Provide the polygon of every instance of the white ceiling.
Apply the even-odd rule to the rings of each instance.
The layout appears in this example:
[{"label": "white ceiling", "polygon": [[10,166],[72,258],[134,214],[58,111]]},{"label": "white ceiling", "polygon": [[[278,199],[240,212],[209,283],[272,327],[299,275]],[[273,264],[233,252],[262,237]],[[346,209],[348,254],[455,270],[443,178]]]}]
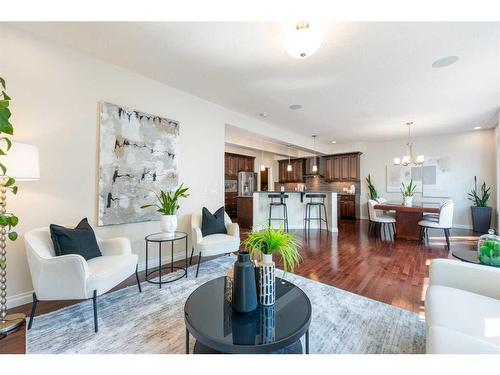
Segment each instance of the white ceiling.
[{"label": "white ceiling", "polygon": [[[318,134],[321,141],[328,142],[334,139],[340,142],[403,138],[406,134],[405,122],[414,120],[413,135],[423,135],[470,130],[475,126],[493,126],[500,103],[500,23],[333,23],[325,25],[325,42],[316,54],[305,60],[295,60],[283,52],[284,35],[282,23],[117,23],[104,22],[82,23],[52,23],[15,23],[14,26],[55,41],[248,115],[304,135]],[[460,56],[458,62],[445,68],[431,68],[435,60],[450,55]],[[303,110],[291,111],[288,107],[292,104],[303,104]],[[269,117],[259,118],[260,112],[267,112]]]}]

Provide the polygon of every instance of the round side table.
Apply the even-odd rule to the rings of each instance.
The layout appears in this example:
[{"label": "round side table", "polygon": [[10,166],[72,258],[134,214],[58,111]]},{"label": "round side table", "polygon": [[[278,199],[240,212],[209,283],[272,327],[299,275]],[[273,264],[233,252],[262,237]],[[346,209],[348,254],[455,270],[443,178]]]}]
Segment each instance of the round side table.
[{"label": "round side table", "polygon": [[[153,284],[159,285],[159,289],[164,284],[172,282],[188,276],[187,272],[188,264],[188,248],[187,233],[178,231],[176,231],[173,235],[167,236],[167,234],[162,232],[151,234],[145,237],[146,245],[146,281]],[[168,266],[166,265],[162,265],[162,244],[170,242],[171,253],[170,272],[169,274],[176,270],[185,270],[180,276],[171,279],[166,280],[162,279],[162,269]],[[174,266],[173,252],[174,248],[174,242],[184,240],[185,246],[185,267]],[[149,257],[149,243],[158,243],[158,266],[149,271],[148,265]],[[152,280],[157,273],[158,275],[158,280]]]}]

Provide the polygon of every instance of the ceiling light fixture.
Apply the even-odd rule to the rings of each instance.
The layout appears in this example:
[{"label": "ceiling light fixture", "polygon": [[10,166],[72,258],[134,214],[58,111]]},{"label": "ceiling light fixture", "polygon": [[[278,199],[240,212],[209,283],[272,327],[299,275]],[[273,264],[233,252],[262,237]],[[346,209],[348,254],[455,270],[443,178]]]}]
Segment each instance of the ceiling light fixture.
[{"label": "ceiling light fixture", "polygon": [[316,154],[316,139],[317,135],[312,135],[313,141],[313,147],[314,157],[313,161],[314,161],[312,168],[312,172],[315,172],[315,174],[318,170]]},{"label": "ceiling light fixture", "polygon": [[396,165],[400,165],[404,166],[413,165],[419,166],[423,164],[424,162],[424,155],[418,155],[416,159],[415,159],[413,155],[413,151],[411,139],[411,126],[414,122],[409,122],[405,124],[408,128],[408,140],[406,144],[407,148],[407,153],[402,159],[400,158],[394,158],[393,164]]},{"label": "ceiling light fixture", "polygon": [[293,104],[289,106],[289,109],[293,110],[297,110],[302,109],[302,105],[298,104]]},{"label": "ceiling light fixture", "polygon": [[432,65],[433,68],[440,68],[449,66],[457,62],[459,58],[457,57],[459,56],[447,56],[442,58],[441,58],[433,62]]},{"label": "ceiling light fixture", "polygon": [[312,55],[320,48],[323,41],[323,35],[318,25],[316,24],[312,25],[307,21],[300,21],[288,29],[285,42],[285,52],[290,56],[297,59],[304,59]]},{"label": "ceiling light fixture", "polygon": [[332,144],[336,144],[338,142],[334,140],[331,141]]},{"label": "ceiling light fixture", "polygon": [[268,114],[267,112],[262,112],[258,114],[260,115],[258,116],[265,118],[269,115]]},{"label": "ceiling light fixture", "polygon": [[476,126],[472,129],[475,130],[479,130],[483,128],[480,126]]},{"label": "ceiling light fixture", "polygon": [[292,145],[288,144],[288,159],[287,172],[292,172],[292,166],[290,160],[290,150],[291,146]]}]

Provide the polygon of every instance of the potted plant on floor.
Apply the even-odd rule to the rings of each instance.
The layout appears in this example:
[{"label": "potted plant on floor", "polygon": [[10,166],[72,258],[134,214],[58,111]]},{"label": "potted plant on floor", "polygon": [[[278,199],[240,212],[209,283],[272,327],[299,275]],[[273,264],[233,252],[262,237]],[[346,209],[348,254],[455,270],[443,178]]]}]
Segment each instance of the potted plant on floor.
[{"label": "potted plant on floor", "polygon": [[478,177],[474,176],[474,187],[471,192],[468,193],[469,197],[467,198],[475,204],[471,208],[472,221],[473,225],[473,231],[481,233],[487,233],[490,228],[491,220],[492,208],[487,206],[490,195],[490,187],[487,188],[485,181],[481,186],[481,190],[482,191],[478,192],[477,187],[477,178]]},{"label": "potted plant on floor", "polygon": [[146,208],[155,207],[161,215],[160,222],[161,231],[166,233],[169,236],[173,236],[175,231],[177,228],[177,218],[176,213],[179,208],[178,202],[179,198],[185,198],[189,196],[187,193],[188,189],[183,187],[183,183],[174,191],[166,192],[162,190],[158,193],[154,192],[158,202],[155,204],[142,205],[141,208]]},{"label": "potted plant on floor", "polygon": [[275,304],[275,264],[272,257],[273,254],[279,254],[281,258],[284,272],[293,272],[302,259],[299,253],[300,243],[294,234],[286,232],[281,227],[277,229],[268,226],[262,230],[250,232],[244,243],[245,248],[249,252],[252,259],[258,258],[258,287],[259,301],[262,305],[269,306]]},{"label": "potted plant on floor", "polygon": [[401,192],[403,196],[403,205],[407,207],[411,207],[412,205],[412,201],[414,193],[416,188],[416,183],[415,185],[411,179],[410,182],[406,185],[402,182]]},{"label": "potted plant on floor", "polygon": [[375,187],[372,183],[370,174],[366,177],[366,181],[368,185],[369,192],[369,196],[371,200],[375,200],[378,199],[378,193]]}]

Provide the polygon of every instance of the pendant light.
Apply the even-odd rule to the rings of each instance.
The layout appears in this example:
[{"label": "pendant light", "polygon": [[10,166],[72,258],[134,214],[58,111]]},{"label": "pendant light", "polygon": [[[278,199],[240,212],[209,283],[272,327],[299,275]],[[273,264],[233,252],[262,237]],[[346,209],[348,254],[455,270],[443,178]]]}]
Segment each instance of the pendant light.
[{"label": "pendant light", "polygon": [[317,172],[318,172],[317,160],[316,153],[316,135],[312,135],[313,139],[313,149],[314,157],[313,161],[312,172],[316,173]]},{"label": "pendant light", "polygon": [[395,165],[410,166],[408,165],[420,166],[424,163],[424,159],[425,159],[424,155],[418,155],[417,158],[414,158],[413,151],[413,145],[411,141],[411,126],[414,122],[409,122],[405,124],[408,128],[408,140],[406,144],[407,149],[407,153],[401,158],[394,158],[393,163]]},{"label": "pendant light", "polygon": [[290,160],[290,150],[291,146],[292,145],[288,144],[288,159],[287,172],[292,172],[292,166]]},{"label": "pendant light", "polygon": [[261,171],[265,171],[266,170],[266,166],[264,164],[264,159],[263,150],[261,150],[261,162],[260,169]]}]

